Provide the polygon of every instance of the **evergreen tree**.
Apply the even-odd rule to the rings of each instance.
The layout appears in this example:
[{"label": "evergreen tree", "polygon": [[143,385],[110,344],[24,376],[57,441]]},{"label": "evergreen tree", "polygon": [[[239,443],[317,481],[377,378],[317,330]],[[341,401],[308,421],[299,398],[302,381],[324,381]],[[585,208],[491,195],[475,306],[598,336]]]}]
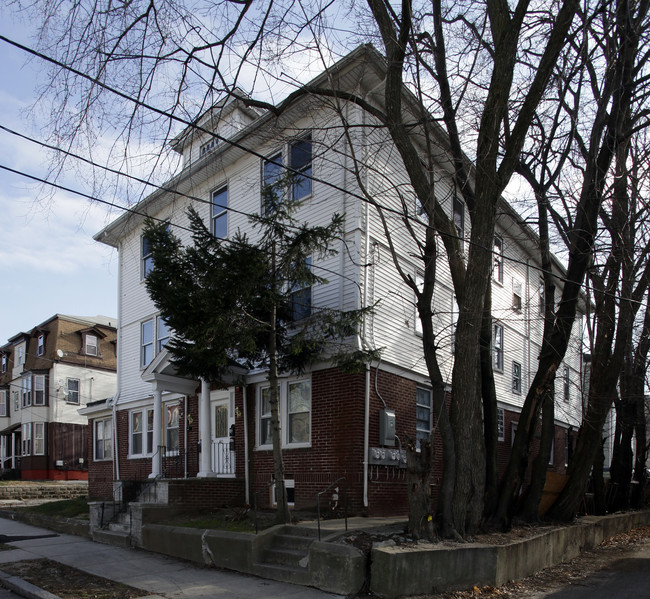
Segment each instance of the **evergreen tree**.
[{"label": "evergreen tree", "polygon": [[296,211],[301,205],[291,198],[292,179],[285,176],[263,190],[264,214],[250,217],[258,242],[238,231],[231,239],[218,239],[209,230],[193,207],[187,209],[193,241],[185,247],[165,223],[147,222],[145,235],[151,245],[154,266],[146,281],[148,292],[174,334],[167,347],[180,374],[203,378],[219,383],[234,363],[267,368],[269,385],[270,431],[266,431],[272,439],[278,511],[277,520],[282,523],[290,520],[284,481],[278,394],[278,381],[281,374],[301,372],[317,357],[327,357],[345,371],[356,370],[375,355],[373,351],[352,350],[350,342],[357,334],[360,322],[367,310],[344,311],[313,307],[311,291],[313,286],[328,282],[312,266],[312,258],[317,260],[337,254],[335,244],[341,239],[344,217],[335,213],[327,226],[311,226],[296,219]]}]

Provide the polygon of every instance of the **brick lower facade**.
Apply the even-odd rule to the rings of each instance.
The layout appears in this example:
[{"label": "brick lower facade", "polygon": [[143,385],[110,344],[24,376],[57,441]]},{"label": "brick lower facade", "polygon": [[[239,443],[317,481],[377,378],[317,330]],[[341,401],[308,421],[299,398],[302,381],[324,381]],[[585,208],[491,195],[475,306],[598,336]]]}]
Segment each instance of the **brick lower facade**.
[{"label": "brick lower facade", "polygon": [[[295,509],[312,510],[316,508],[318,494],[339,478],[346,478],[337,484],[339,497],[336,507],[341,507],[347,494],[348,513],[376,515],[407,514],[408,506],[405,469],[394,466],[368,465],[367,504],[364,500],[364,422],[366,373],[346,374],[332,368],[313,372],[311,376],[311,441],[309,447],[285,448],[283,453],[285,476],[292,488]],[[163,461],[163,478],[176,480],[169,487],[169,502],[195,509],[243,505],[246,499],[244,413],[248,416],[247,426],[249,438],[249,503],[266,509],[272,506],[273,459],[271,449],[257,449],[256,436],[257,398],[255,385],[246,387],[247,406],[244,410],[244,387],[236,387],[234,441],[236,468],[234,477],[197,479],[200,454],[198,439],[199,427],[198,396],[191,396],[180,402],[180,455]],[[369,448],[380,448],[379,414],[384,407],[395,411],[397,441],[390,451],[405,445],[408,437],[415,437],[417,382],[390,372],[371,370],[370,375]],[[151,458],[133,459],[128,457],[128,410],[118,410],[116,416],[120,481],[145,480],[151,472]],[[113,461],[94,461],[90,458],[89,494],[93,498],[110,498],[112,494]],[[504,410],[504,439],[498,443],[498,466],[501,475],[507,463],[513,428],[520,416],[515,412]],[[552,471],[564,472],[566,429],[557,426]],[[437,496],[441,480],[442,466],[440,436],[434,433],[435,470],[432,480],[432,493]],[[321,511],[326,512],[334,506],[331,491],[321,497]],[[93,456],[91,440],[89,455]]]}]

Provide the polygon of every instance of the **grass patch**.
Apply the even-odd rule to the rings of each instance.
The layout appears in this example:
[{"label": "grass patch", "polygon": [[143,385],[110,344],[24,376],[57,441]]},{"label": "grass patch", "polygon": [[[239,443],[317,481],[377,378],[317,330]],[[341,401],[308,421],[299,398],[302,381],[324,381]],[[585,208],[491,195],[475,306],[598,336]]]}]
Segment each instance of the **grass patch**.
[{"label": "grass patch", "polygon": [[26,512],[44,515],[52,517],[71,518],[89,518],[89,508],[86,497],[80,497],[71,499],[47,502],[37,505],[15,508],[15,509]]},{"label": "grass patch", "polygon": [[[191,528],[202,529],[221,530],[233,532],[250,533],[255,534],[255,523],[252,514],[235,509],[222,509],[213,511],[178,515],[160,522],[162,525],[186,527]],[[273,517],[275,516],[264,513],[258,513],[258,529],[262,530],[271,526],[274,524]]]}]

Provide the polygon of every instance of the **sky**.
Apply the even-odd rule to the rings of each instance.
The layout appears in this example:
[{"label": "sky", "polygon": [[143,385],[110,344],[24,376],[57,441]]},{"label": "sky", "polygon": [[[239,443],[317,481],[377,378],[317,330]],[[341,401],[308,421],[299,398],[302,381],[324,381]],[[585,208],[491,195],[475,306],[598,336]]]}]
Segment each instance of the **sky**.
[{"label": "sky", "polygon": [[[93,240],[92,236],[118,215],[109,213],[106,207],[68,192],[56,191],[3,169],[7,168],[46,178],[49,159],[42,149],[0,129],[0,198],[0,346],[19,332],[27,331],[58,313],[85,316],[103,315],[117,318],[117,284],[118,264],[116,251]],[[34,101],[38,82],[43,80],[38,61],[28,61],[23,53],[0,39],[0,126],[37,137],[41,135],[26,111]],[[24,26],[14,21],[8,6],[0,9],[0,35],[30,45],[29,31]],[[64,182],[71,188],[92,194],[84,183],[69,179]]]}]

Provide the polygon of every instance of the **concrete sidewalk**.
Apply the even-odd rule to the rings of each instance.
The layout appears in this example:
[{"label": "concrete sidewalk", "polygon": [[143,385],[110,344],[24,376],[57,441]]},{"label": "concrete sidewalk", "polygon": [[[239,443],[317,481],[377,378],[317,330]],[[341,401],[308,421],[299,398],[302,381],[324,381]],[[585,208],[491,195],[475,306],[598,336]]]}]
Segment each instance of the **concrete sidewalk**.
[{"label": "concrete sidewalk", "polygon": [[[59,534],[8,519],[0,519],[0,534],[9,537],[32,537],[5,543],[16,549],[0,552],[0,572],[4,563],[33,559],[47,558],[95,575],[147,591],[151,594],[147,599],[175,598],[212,599],[218,598],[239,599],[255,598],[324,599],[340,597],[310,588],[207,568],[196,567],[190,563],[143,551],[119,548],[97,543],[71,535]],[[24,592],[23,596],[31,596]]]}]

